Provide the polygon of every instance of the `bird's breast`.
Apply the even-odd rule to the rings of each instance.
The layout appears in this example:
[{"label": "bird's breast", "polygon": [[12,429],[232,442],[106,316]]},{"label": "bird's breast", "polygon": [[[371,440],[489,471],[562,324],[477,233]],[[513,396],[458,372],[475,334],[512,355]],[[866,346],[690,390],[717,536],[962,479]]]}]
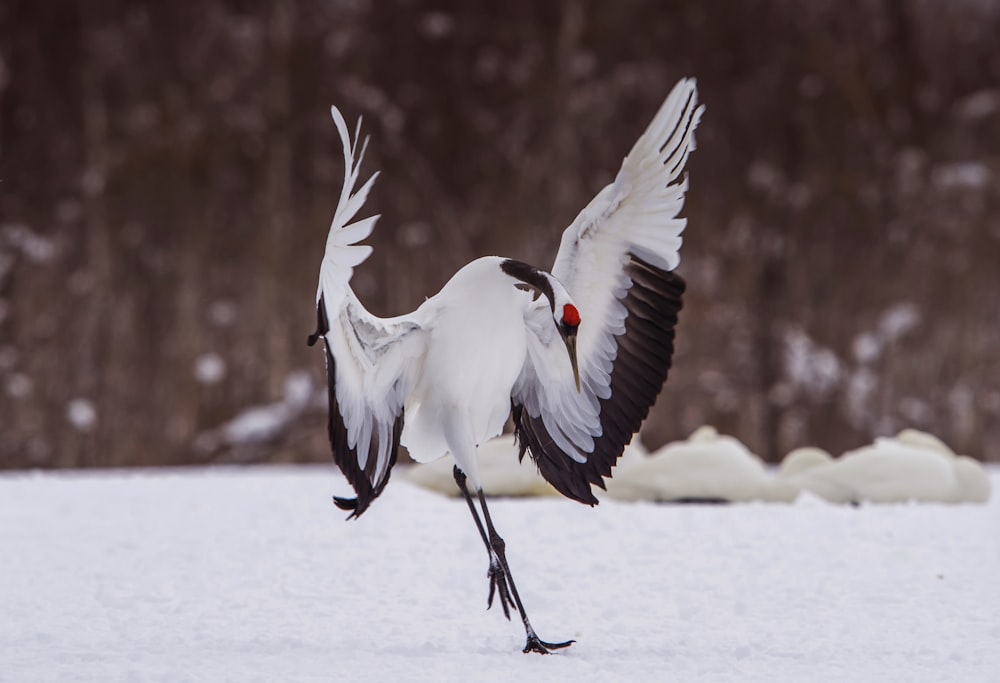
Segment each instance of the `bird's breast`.
[{"label": "bird's breast", "polygon": [[423,378],[433,384],[434,392],[443,398],[447,397],[462,404],[475,404],[490,400],[509,402],[510,392],[523,366],[526,352],[526,334],[523,313],[508,306],[496,306],[467,311],[461,315],[441,315],[431,333]]},{"label": "bird's breast", "polygon": [[527,351],[527,336],[524,315],[531,296],[516,289],[513,282],[498,269],[496,257],[487,257],[470,263],[456,274],[437,295],[427,300],[416,313],[428,341],[418,367],[413,368],[416,378],[406,403],[406,417],[402,441],[418,462],[440,457],[447,450],[443,436],[444,426],[458,423],[476,443],[482,443],[501,432],[510,410],[510,395],[523,367]]}]

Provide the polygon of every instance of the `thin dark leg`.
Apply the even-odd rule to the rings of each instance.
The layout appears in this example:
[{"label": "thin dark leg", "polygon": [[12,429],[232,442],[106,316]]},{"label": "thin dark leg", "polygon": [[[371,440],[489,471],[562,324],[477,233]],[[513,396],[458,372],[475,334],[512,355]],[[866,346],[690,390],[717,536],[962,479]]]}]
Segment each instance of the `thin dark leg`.
[{"label": "thin dark leg", "polygon": [[466,475],[456,466],[453,470],[453,476],[466,501],[488,553],[490,560],[489,576],[490,580],[490,588],[488,600],[488,608],[492,606],[494,595],[499,594],[505,616],[510,620],[510,606],[514,606],[521,616],[526,632],[527,642],[523,652],[535,652],[548,655],[549,650],[566,647],[576,641],[572,640],[560,643],[548,643],[539,639],[528,619],[512,578],[505,554],[505,542],[497,533],[490,517],[484,494],[481,490],[477,491],[486,521],[485,529],[466,485]]},{"label": "thin dark leg", "polygon": [[[485,496],[480,488],[477,492],[483,513],[489,540],[488,545],[491,551],[491,564],[494,556],[499,563],[504,579],[499,583],[504,587],[509,586],[509,591],[516,607],[521,616],[526,631],[527,641],[523,653],[536,652],[542,654],[548,654],[551,649],[557,649],[567,647],[576,641],[572,640],[558,643],[551,643],[540,640],[530,623],[515,585],[505,554],[505,542],[498,534],[492,522],[486,502]],[[491,575],[493,570],[491,566]]]},{"label": "thin dark leg", "polygon": [[511,598],[506,578],[498,557],[491,546],[490,542],[466,485],[466,476],[456,465],[453,470],[453,475],[465,499],[490,558],[490,567],[488,573],[490,584],[487,609],[491,608],[495,595],[499,593],[500,601],[505,617],[510,621],[510,607],[514,604]]},{"label": "thin dark leg", "polygon": [[466,485],[467,477],[457,466],[453,466],[453,476],[467,503],[481,537],[488,552],[490,547],[486,532],[480,519]]}]

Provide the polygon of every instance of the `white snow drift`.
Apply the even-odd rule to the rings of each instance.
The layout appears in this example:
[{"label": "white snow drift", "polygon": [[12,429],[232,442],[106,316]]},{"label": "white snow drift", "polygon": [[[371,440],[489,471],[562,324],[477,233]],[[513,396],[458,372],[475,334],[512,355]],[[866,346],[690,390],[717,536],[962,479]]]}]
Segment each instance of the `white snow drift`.
[{"label": "white snow drift", "polygon": [[[911,429],[902,431],[894,438],[877,438],[874,444],[850,451],[837,460],[818,447],[796,449],[783,460],[776,475],[737,438],[720,434],[711,426],[702,426],[686,440],[670,443],[649,456],[636,437],[625,451],[600,497],[628,501],[701,501],[744,502],[755,501],[792,502],[805,490],[832,503],[887,503],[908,501],[954,503],[985,503],[990,497],[990,482],[983,464],[967,456],[954,454],[938,437]],[[557,495],[541,477],[527,456],[522,464],[517,461],[513,436],[507,435],[480,446],[486,494],[497,496]],[[412,467],[404,476],[418,485],[450,495],[459,495],[452,476],[453,461],[449,457],[436,463]]]},{"label": "white snow drift", "polygon": [[607,482],[607,497],[630,501],[663,501],[696,500],[742,502],[757,500],[793,500],[797,492],[787,488],[777,487],[760,459],[735,438],[719,434],[713,426],[702,426],[686,440],[668,444],[649,457],[625,459],[617,468],[612,479]]},{"label": "white snow drift", "polygon": [[877,438],[873,444],[845,453],[840,459],[824,458],[816,451],[796,451],[787,456],[781,473],[784,479],[798,489],[810,491],[828,501],[838,503],[915,501],[953,503],[972,502],[985,503],[990,495],[990,479],[981,463],[967,456],[957,455],[936,437],[914,430],[905,430],[893,438]]}]

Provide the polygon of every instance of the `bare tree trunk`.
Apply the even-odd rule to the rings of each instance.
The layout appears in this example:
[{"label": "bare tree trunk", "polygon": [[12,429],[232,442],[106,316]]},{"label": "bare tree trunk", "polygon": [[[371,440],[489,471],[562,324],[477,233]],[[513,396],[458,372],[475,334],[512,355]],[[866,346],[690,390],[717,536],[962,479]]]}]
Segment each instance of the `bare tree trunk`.
[{"label": "bare tree trunk", "polygon": [[101,46],[103,38],[104,18],[102,3],[81,0],[79,4],[82,57],[81,69],[83,126],[83,174],[80,180],[84,215],[84,275],[90,282],[89,294],[79,314],[75,346],[73,399],[89,402],[95,408],[98,424],[77,434],[75,440],[78,444],[75,454],[69,448],[63,453],[70,463],[83,466],[101,464],[106,441],[100,437],[106,432],[98,426],[114,408],[107,391],[107,373],[116,360],[109,354],[109,323],[114,303],[113,278],[113,249],[108,222],[109,216],[105,190],[110,171],[111,152],[108,128],[109,113],[104,91],[105,77]]},{"label": "bare tree trunk", "polygon": [[274,4],[267,24],[270,59],[267,63],[265,112],[268,123],[264,200],[264,214],[266,221],[262,243],[264,247],[260,302],[263,326],[262,332],[266,350],[266,386],[269,396],[280,397],[289,370],[291,322],[290,307],[292,303],[286,295],[285,275],[291,257],[287,248],[294,223],[292,188],[293,178],[291,128],[291,60],[297,17],[295,2],[279,2]]}]

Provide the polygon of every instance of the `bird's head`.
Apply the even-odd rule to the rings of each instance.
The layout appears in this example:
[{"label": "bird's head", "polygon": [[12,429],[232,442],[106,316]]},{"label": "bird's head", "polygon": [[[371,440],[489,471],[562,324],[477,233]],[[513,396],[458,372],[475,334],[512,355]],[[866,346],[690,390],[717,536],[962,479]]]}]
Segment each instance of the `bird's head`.
[{"label": "bird's head", "polygon": [[579,311],[568,292],[559,280],[550,274],[526,263],[511,259],[507,259],[501,262],[501,270],[522,285],[538,292],[545,296],[549,303],[555,326],[567,348],[577,391],[581,390],[577,356],[577,334],[581,319]]},{"label": "bird's head", "polygon": [[566,346],[570,359],[577,391],[581,390],[577,356],[577,333],[581,320],[579,312],[574,304],[568,301],[559,306],[554,307],[553,316],[557,329]]}]

